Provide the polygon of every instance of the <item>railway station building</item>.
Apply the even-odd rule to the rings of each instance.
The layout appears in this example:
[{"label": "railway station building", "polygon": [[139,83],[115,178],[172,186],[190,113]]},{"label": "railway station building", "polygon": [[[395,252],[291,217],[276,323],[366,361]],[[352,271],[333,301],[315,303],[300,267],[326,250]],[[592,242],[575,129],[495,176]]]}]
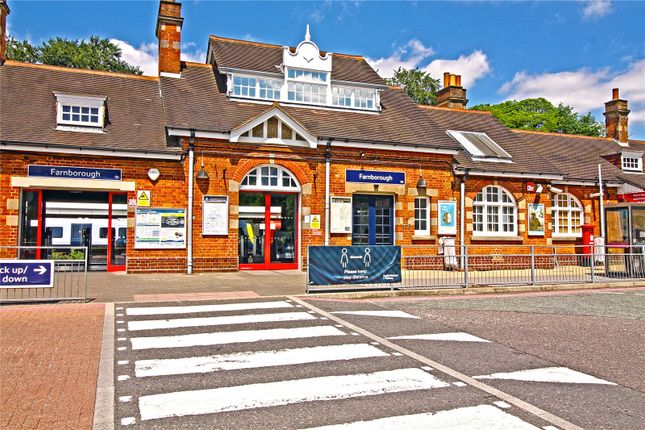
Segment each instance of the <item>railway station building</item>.
[{"label": "railway station building", "polygon": [[[645,188],[643,161],[645,143],[628,139],[628,106],[616,89],[605,106],[607,137],[596,138],[508,129],[488,112],[467,110],[467,94],[460,76],[445,72],[437,106],[418,106],[399,88],[389,87],[363,57],[319,50],[308,27],[301,42],[290,47],[210,36],[205,63],[181,62],[182,4],[161,0],[155,33],[159,42],[159,76],[149,77],[5,61],[0,52],[0,246],[1,258],[44,258],[42,246],[89,246],[91,269],[130,272],[191,272],[288,269],[305,270],[309,245],[392,245],[436,247],[450,237],[459,245],[544,246],[580,244],[583,224],[594,224],[595,234],[602,237],[600,187],[604,204],[638,198]],[[8,7],[0,7],[5,19]]]}]

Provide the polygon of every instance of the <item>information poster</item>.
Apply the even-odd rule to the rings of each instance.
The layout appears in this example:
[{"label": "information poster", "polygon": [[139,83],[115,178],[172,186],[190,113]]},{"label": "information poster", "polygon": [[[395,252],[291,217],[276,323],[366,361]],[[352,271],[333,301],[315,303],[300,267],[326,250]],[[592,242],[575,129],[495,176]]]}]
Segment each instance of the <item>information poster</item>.
[{"label": "information poster", "polygon": [[135,231],[135,249],[184,249],[186,246],[186,209],[156,208],[136,208]]},{"label": "information poster", "polygon": [[544,204],[529,204],[528,207],[528,236],[543,236],[545,233],[545,213]]},{"label": "information poster", "polygon": [[443,235],[456,235],[456,201],[438,201],[438,234]]},{"label": "information poster", "polygon": [[352,233],[352,197],[331,197],[331,206],[330,233]]},{"label": "information poster", "polygon": [[228,196],[222,196],[204,195],[203,199],[202,214],[203,212],[202,227],[202,235],[228,235]]}]

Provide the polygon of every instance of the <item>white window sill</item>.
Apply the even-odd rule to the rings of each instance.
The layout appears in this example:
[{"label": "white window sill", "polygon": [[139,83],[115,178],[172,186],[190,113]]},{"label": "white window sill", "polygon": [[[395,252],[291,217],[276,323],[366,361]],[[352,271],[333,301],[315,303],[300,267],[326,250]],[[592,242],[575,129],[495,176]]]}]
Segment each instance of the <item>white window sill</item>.
[{"label": "white window sill", "polygon": [[473,235],[470,239],[471,242],[484,241],[499,241],[518,242],[522,242],[524,237],[518,236],[513,236],[491,235],[486,236],[484,235]]},{"label": "white window sill", "polygon": [[104,129],[100,127],[84,126],[61,125],[58,125],[56,128],[57,131],[65,131],[76,132],[91,133],[100,134],[105,133]]},{"label": "white window sill", "polygon": [[581,239],[581,235],[553,235],[552,238],[555,241],[576,241],[580,239]]},{"label": "white window sill", "polygon": [[432,241],[436,240],[436,236],[432,235],[420,234],[415,233],[412,237],[412,240],[415,241]]}]

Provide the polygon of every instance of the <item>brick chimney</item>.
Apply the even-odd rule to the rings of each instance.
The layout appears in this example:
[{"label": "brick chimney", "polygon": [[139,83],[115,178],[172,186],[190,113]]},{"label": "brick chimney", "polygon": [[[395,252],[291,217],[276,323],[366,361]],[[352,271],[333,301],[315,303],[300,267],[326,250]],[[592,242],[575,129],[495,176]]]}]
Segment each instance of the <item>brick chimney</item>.
[{"label": "brick chimney", "polygon": [[0,66],[4,63],[6,59],[7,42],[6,35],[7,28],[6,19],[10,12],[8,5],[6,0],[0,0]]},{"label": "brick chimney", "polygon": [[461,85],[461,76],[447,72],[443,74],[444,78],[443,88],[437,93],[437,106],[442,107],[446,107],[452,109],[465,109],[468,101],[466,97],[466,90]]},{"label": "brick chimney", "polygon": [[156,35],[159,41],[158,48],[158,66],[159,76],[163,73],[180,74],[181,32],[183,21],[181,15],[181,3],[170,0],[161,0],[160,3],[156,31]]},{"label": "brick chimney", "polygon": [[615,87],[612,91],[612,100],[605,103],[605,112],[602,114],[605,116],[606,126],[606,135],[620,142],[628,143],[628,115],[630,112],[627,100],[621,99],[619,97],[619,89]]}]

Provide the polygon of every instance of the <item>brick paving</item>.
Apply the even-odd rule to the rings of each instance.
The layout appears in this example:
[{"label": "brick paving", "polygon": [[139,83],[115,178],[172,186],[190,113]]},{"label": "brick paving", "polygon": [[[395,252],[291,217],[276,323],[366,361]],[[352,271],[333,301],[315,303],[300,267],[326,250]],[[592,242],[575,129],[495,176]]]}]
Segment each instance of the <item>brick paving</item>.
[{"label": "brick paving", "polygon": [[92,429],[100,349],[104,319],[104,304],[66,304],[5,307],[0,308],[0,429]]}]

